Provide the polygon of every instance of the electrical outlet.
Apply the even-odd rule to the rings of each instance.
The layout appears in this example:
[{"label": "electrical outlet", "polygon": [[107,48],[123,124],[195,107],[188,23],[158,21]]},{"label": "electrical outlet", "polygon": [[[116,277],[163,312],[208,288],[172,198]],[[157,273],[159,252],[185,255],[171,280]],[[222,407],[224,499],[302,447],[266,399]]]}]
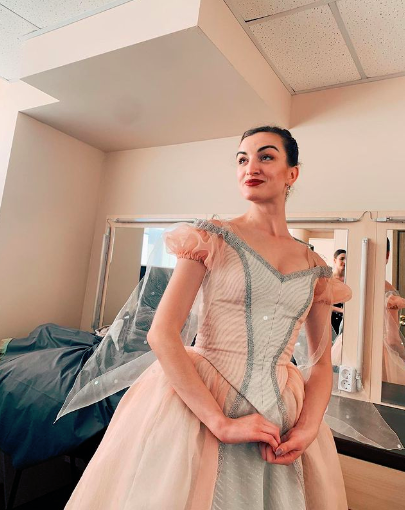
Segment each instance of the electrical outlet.
[{"label": "electrical outlet", "polygon": [[350,392],[357,392],[356,381],[356,369],[352,367],[340,365],[339,370],[338,389],[343,391]]}]

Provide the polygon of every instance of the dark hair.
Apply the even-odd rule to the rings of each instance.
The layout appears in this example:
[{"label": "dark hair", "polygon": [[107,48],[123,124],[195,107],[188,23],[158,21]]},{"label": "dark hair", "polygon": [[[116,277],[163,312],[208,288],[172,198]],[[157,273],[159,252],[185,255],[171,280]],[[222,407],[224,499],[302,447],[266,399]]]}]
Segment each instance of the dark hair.
[{"label": "dark hair", "polygon": [[343,253],[346,254],[346,250],[342,249],[339,249],[335,251],[334,255],[334,259],[336,259],[339,255]]},{"label": "dark hair", "polygon": [[253,135],[257,133],[273,133],[278,135],[282,138],[285,151],[286,151],[288,165],[291,167],[298,165],[298,146],[296,141],[288,130],[275,126],[261,126],[245,131],[242,136],[240,143],[246,138]]},{"label": "dark hair", "polygon": [[386,249],[387,253],[390,253],[390,241],[388,237],[387,238],[387,247]]}]

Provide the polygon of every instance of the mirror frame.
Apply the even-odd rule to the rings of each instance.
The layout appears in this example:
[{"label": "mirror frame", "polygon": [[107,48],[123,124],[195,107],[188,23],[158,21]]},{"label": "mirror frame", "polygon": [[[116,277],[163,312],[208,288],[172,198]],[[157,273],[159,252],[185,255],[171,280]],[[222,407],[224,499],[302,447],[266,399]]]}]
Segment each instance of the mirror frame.
[{"label": "mirror frame", "polygon": [[374,311],[372,323],[373,327],[373,336],[372,340],[373,352],[372,366],[371,369],[373,374],[371,388],[371,401],[375,403],[390,407],[405,409],[405,405],[403,406],[382,401],[382,381],[383,345],[384,311],[385,281],[386,277],[386,239],[388,230],[405,230],[405,212],[403,211],[379,211],[376,220],[376,258],[375,281],[375,288]]},{"label": "mirror frame", "polygon": [[182,217],[178,215],[174,216],[156,216],[150,215],[148,216],[115,216],[107,217],[100,258],[100,263],[97,282],[97,287],[92,322],[92,329],[95,331],[103,325],[104,314],[110,269],[112,260],[115,237],[117,228],[134,228],[165,227],[171,224],[179,222],[191,222],[197,218],[201,218],[200,214],[191,219],[189,215]]}]

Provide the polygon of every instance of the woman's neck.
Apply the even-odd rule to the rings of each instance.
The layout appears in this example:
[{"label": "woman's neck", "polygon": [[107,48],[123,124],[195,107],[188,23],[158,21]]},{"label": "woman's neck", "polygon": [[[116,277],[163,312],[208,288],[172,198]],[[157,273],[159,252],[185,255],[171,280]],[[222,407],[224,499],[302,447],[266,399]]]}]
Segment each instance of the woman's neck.
[{"label": "woman's neck", "polygon": [[344,282],[344,275],[339,272],[335,270],[333,270],[333,277],[338,279],[343,282]]},{"label": "woman's neck", "polygon": [[252,204],[249,210],[243,215],[236,219],[248,229],[252,228],[256,229],[275,237],[291,237],[287,226],[285,210],[285,205],[269,204]]}]

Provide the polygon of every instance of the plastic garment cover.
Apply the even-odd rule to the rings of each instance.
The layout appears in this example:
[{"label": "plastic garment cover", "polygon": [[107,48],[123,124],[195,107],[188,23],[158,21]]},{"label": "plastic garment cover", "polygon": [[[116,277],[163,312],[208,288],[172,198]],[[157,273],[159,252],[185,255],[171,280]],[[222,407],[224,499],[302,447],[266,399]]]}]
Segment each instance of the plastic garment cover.
[{"label": "plastic garment cover", "polygon": [[384,333],[383,338],[383,375],[382,379],[387,382],[401,385],[405,385],[405,339],[400,330],[399,317],[399,311],[405,307],[405,299],[399,295],[398,291],[388,290],[385,295]]},{"label": "plastic garment cover", "polygon": [[[185,345],[190,345],[198,332],[195,351],[206,357],[228,382],[260,411],[261,401],[269,395],[261,394],[255,402],[255,390],[270,387],[264,380],[254,380],[254,373],[246,385],[246,375],[258,358],[252,359],[254,346],[248,346],[254,336],[249,337],[249,330],[256,329],[257,334],[266,334],[268,324],[278,320],[276,311],[271,318],[264,314],[248,319],[254,321],[247,327],[245,309],[266,310],[277,309],[277,296],[283,287],[291,294],[290,303],[284,302],[283,316],[276,330],[285,323],[292,324],[286,343],[274,358],[265,360],[268,347],[264,346],[264,362],[271,364],[263,377],[270,377],[270,372],[275,369],[270,385],[277,379],[280,388],[288,383],[288,365],[292,354],[306,381],[310,377],[312,369],[323,356],[330,356],[331,342],[331,308],[333,303],[345,301],[351,297],[351,290],[339,280],[331,278],[332,271],[317,254],[307,249],[309,269],[283,275],[249,246],[237,233],[231,223],[197,220],[194,224],[177,224],[167,230],[163,237],[169,251],[180,257],[195,259],[205,265],[206,273],[188,318],[182,330],[182,338]],[[80,373],[58,417],[95,402],[131,385],[156,359],[152,351],[139,356],[138,348],[140,343],[144,343],[158,304],[170,279],[171,271],[157,266],[157,255],[162,249],[162,245],[157,245],[151,254],[145,276],[118,315],[108,333]],[[249,258],[256,269],[256,280],[247,279],[240,262]],[[350,431],[345,422],[347,414],[334,413],[334,425]],[[398,447],[398,437],[386,426],[394,436],[391,443],[373,441],[386,449]],[[263,288],[263,293],[256,293],[252,302],[247,299],[248,289],[254,285]],[[290,307],[292,311],[301,295],[304,305],[297,315],[288,316]],[[247,337],[238,344],[235,340],[244,330]],[[261,285],[264,278],[269,278],[269,287]],[[214,350],[206,347],[213,343],[219,339]],[[367,436],[361,432],[355,437]]]},{"label": "plastic garment cover", "polygon": [[[121,390],[129,387],[156,359],[155,354],[151,351],[147,341],[147,336],[158,305],[169,282],[173,269],[159,266],[160,255],[165,246],[163,237],[154,247],[149,257],[145,275],[136,287],[114,321],[97,349],[81,370],[58,415],[57,420],[66,414],[99,401]],[[184,345],[191,345],[197,331],[197,320],[201,290],[197,297],[182,331],[182,338]],[[165,235],[169,234],[173,229],[185,229],[184,238],[188,238],[190,234],[187,230],[187,224],[175,224],[167,229]],[[204,241],[199,239],[202,250]],[[205,279],[207,280],[210,273],[208,272]]]},{"label": "plastic garment cover", "polygon": [[7,350],[0,360],[0,450],[10,456],[15,468],[24,468],[73,450],[84,444],[81,452],[92,451],[104,430],[108,425],[124,391],[102,400],[90,407],[80,409],[54,424],[55,418],[72,385],[81,369],[99,345],[101,339],[90,333],[53,324],[40,325],[26,337],[13,339],[8,344]]}]

